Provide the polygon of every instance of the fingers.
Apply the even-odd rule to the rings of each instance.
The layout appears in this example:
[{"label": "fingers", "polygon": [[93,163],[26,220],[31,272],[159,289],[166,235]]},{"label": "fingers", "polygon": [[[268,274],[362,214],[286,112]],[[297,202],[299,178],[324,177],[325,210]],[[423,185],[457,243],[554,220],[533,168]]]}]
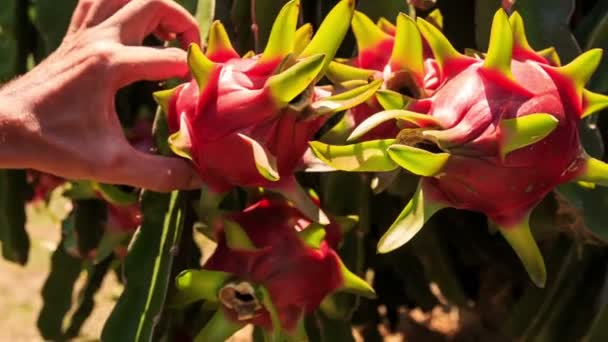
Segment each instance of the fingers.
[{"label": "fingers", "polygon": [[182,159],[153,155],[141,152],[134,149],[130,155],[116,171],[114,176],[118,177],[113,179],[113,183],[124,184],[160,192],[166,192],[178,189],[194,189],[202,187],[202,181],[195,169],[189,161]]},{"label": "fingers", "polygon": [[182,7],[173,1],[169,0],[133,0],[126,5],[118,12],[108,20],[108,25],[118,25],[121,29],[121,37],[122,43],[129,45],[139,45],[146,36],[155,32],[162,32],[166,35],[176,34],[183,47],[187,47],[191,43],[200,43],[200,36],[197,22],[195,18],[191,15]]},{"label": "fingers", "polygon": [[85,19],[91,8],[94,4],[96,0],[79,0],[78,4],[73,13],[70,24],[68,28],[67,35],[71,34],[77,31],[82,25]]},{"label": "fingers", "polygon": [[131,0],[99,0],[94,2],[87,14],[87,15],[83,22],[83,27],[90,27],[98,25],[104,21],[109,18],[124,6]]},{"label": "fingers", "polygon": [[177,77],[180,78],[186,78],[189,72],[187,62],[187,52],[178,48],[163,48],[141,47],[127,47],[121,49],[115,56],[115,74],[118,79],[118,88],[134,82],[142,80],[154,81]]}]

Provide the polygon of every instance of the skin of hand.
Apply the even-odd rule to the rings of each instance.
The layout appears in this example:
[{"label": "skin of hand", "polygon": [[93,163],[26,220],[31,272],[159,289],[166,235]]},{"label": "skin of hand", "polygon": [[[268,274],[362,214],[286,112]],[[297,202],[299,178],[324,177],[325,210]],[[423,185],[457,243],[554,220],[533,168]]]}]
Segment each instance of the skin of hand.
[{"label": "skin of hand", "polygon": [[174,77],[187,77],[186,51],[178,48],[157,48],[141,46],[143,39],[151,33],[164,40],[178,39],[183,47],[193,43],[201,43],[196,21],[187,11],[171,0],[80,0],[74,13],[67,33],[60,47],[45,60],[28,73],[0,88],[0,168],[30,168],[70,179],[88,179],[105,183],[129,185],[163,192],[175,189],[196,188],[202,184],[192,165],[185,160],[149,154],[137,150],[131,146],[125,137],[115,110],[114,96],[120,88],[139,80],[159,81]]}]

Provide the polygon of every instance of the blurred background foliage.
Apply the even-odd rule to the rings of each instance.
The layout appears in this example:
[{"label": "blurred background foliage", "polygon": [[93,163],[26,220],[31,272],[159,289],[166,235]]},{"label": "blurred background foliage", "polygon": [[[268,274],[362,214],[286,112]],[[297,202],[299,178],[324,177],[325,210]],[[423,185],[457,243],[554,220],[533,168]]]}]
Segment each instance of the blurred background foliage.
[{"label": "blurred background foliage", "polygon": [[[375,194],[369,187],[371,175],[365,174],[299,174],[300,182],[318,191],[324,208],[336,215],[360,215],[359,225],[347,236],[339,252],[348,267],[371,280],[379,296],[376,300],[361,299],[350,295],[332,296],[306,323],[312,341],[353,341],[353,327],[367,341],[380,341],[391,331],[413,341],[608,341],[608,286],[606,269],[608,258],[608,189],[590,189],[570,184],[549,195],[533,213],[532,222],[549,270],[546,289],[535,288],[506,241],[489,229],[484,215],[451,209],[437,214],[410,244],[388,255],[376,255],[376,242],[413,193],[417,180],[402,172],[386,191]],[[182,269],[200,267],[201,255],[209,256],[212,246],[197,230],[197,218],[192,205],[200,196],[196,191],[167,194],[141,193],[143,222],[126,255],[115,252],[128,243],[131,235],[109,236],[107,202],[92,196],[88,184],[72,183],[58,189],[73,202],[72,210],[63,223],[61,243],[53,253],[48,277],[41,291],[44,303],[37,324],[41,336],[48,340],[66,340],[76,336],[94,307],[93,297],[107,274],[114,272],[127,281],[124,291],[105,326],[102,338],[107,341],[176,340],[185,332],[197,331],[209,317],[200,307],[179,311],[163,305],[174,290],[172,279]],[[436,0],[358,0],[357,8],[375,20],[383,16],[393,22],[398,12],[424,16],[437,7],[444,16],[444,33],[459,50],[470,48],[486,51],[492,15],[499,6],[511,7],[523,14],[530,44],[537,50],[554,45],[564,63],[591,47],[608,48],[608,2],[601,0]],[[26,72],[58,48],[77,0],[1,0],[0,5],[0,83]],[[285,0],[181,0],[181,4],[198,17],[204,34],[214,18],[224,22],[239,53],[264,47],[273,21]],[[0,170],[0,239],[3,258],[19,264],[27,264],[30,242],[25,227],[25,207],[35,194],[24,170]],[[115,103],[126,132],[132,132],[140,120],[152,122],[156,109],[150,93],[160,85],[141,81],[120,91]],[[596,158],[603,158],[608,129],[607,114],[588,117],[580,127],[586,150]],[[301,21],[317,26],[337,0],[302,0]],[[588,88],[597,92],[608,92],[608,57],[604,60]],[[237,210],[244,204],[244,192],[235,190],[222,205]],[[350,33],[340,50],[339,58],[356,54],[354,40]],[[86,272],[86,283],[73,301],[74,284],[81,273]],[[153,46],[161,43],[152,37],[145,42]],[[162,129],[155,132],[162,140]]]}]

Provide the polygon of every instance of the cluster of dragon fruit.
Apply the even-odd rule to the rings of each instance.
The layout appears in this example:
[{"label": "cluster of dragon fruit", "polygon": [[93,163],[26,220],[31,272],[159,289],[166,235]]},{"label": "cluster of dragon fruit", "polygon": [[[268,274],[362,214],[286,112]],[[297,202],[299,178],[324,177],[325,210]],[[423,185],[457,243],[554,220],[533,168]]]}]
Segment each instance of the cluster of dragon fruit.
[{"label": "cluster of dragon fruit", "polygon": [[[434,11],[425,19],[399,14],[395,24],[383,18],[376,23],[355,9],[354,0],[340,0],[313,34],[312,24],[298,25],[300,1],[290,0],[279,12],[263,53],[237,54],[224,27],[218,20],[211,26],[205,46],[190,45],[187,59],[193,79],[174,88],[153,94],[165,115],[170,133],[169,144],[175,154],[191,161],[206,184],[210,200],[204,207],[204,218],[218,247],[201,268],[183,271],[177,278],[174,305],[188,305],[202,300],[216,312],[194,340],[201,341],[222,341],[249,323],[278,338],[298,341],[305,334],[303,318],[340,290],[372,298],[375,292],[367,281],[347,269],[336,251],[352,222],[327,214],[316,197],[297,183],[294,174],[315,163],[317,172],[349,171],[371,173],[379,178],[398,172],[412,174],[420,179],[414,195],[377,244],[378,253],[387,253],[407,244],[436,212],[447,207],[482,212],[510,244],[534,283],[543,288],[547,277],[543,258],[530,230],[529,219],[534,207],[558,185],[568,182],[608,185],[608,165],[585,154],[577,130],[580,120],[608,106],[608,97],[584,89],[603,56],[601,49],[590,50],[564,66],[553,48],[536,51],[528,44],[521,15],[500,9],[494,15],[488,51],[459,53],[442,33],[442,16]],[[236,187],[250,188],[262,194],[242,212],[226,213],[217,208],[221,197]],[[359,54],[350,59],[334,58],[348,30],[353,29]],[[111,203],[120,202],[121,194],[107,187],[97,186],[98,194]]]}]

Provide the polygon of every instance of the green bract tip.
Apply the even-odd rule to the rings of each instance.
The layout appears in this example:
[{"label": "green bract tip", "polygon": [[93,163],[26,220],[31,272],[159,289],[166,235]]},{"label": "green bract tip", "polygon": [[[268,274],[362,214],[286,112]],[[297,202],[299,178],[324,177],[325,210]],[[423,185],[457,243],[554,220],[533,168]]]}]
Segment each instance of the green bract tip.
[{"label": "green bract tip", "polygon": [[499,9],[495,14],[492,25],[488,52],[485,58],[484,65],[485,68],[499,72],[509,78],[513,78],[511,71],[511,63],[513,47],[513,33],[506,13],[503,9]]},{"label": "green bract tip", "polygon": [[189,67],[192,74],[201,92],[203,91],[213,72],[215,68],[215,64],[204,55],[198,45],[193,43],[189,46],[187,58]]},{"label": "green bract tip", "polygon": [[261,63],[271,60],[280,59],[293,52],[294,48],[297,23],[300,7],[300,0],[291,0],[283,6],[273,24],[266,47],[260,59]]},{"label": "green bract tip", "polygon": [[423,48],[422,39],[414,21],[404,13],[400,13],[397,18],[397,24],[395,37],[395,41],[390,61],[393,71],[405,70],[411,73],[414,77],[418,86],[422,88],[423,84],[424,73]]},{"label": "green bract tip", "polygon": [[547,274],[544,261],[539,249],[531,233],[529,225],[529,213],[517,224],[507,227],[500,227],[500,231],[507,241],[511,246],[523,264],[531,279],[537,286],[542,288],[545,286]]},{"label": "green bract tip", "polygon": [[438,211],[446,207],[445,205],[430,198],[425,194],[424,186],[421,180],[415,193],[410,201],[399,215],[395,221],[384,234],[380,240],[377,247],[379,253],[387,253],[400,247],[406,243],[418,233],[429,219]]}]

